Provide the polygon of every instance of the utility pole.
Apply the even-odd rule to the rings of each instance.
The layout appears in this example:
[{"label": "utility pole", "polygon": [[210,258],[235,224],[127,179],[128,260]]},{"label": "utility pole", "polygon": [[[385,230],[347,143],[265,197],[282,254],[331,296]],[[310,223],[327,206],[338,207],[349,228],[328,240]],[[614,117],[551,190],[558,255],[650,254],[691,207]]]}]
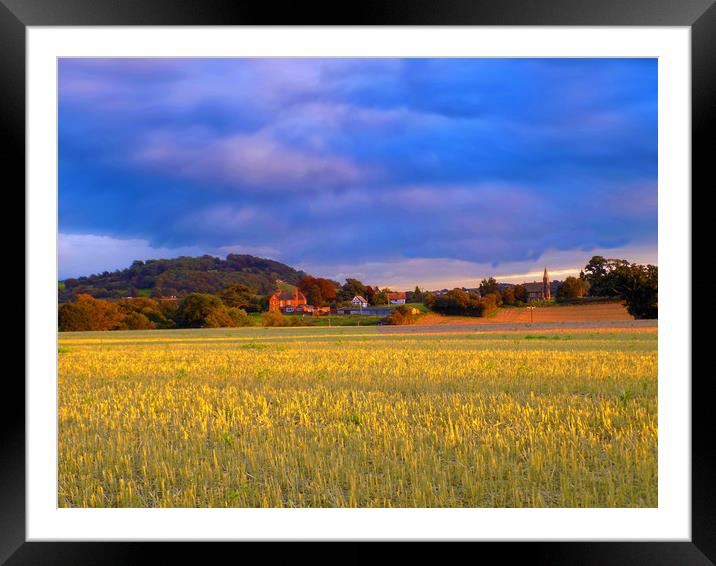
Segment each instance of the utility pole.
[{"label": "utility pole", "polygon": [[533,306],[528,306],[525,308],[529,309],[530,313],[530,321],[532,324],[533,320],[533,315],[534,309],[537,307]]}]

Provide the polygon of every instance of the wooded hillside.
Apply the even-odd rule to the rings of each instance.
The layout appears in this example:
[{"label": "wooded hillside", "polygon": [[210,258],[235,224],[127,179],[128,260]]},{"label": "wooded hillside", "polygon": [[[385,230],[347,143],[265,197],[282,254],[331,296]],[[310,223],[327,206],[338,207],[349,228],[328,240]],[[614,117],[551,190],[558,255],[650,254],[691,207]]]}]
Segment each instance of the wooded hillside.
[{"label": "wooded hillside", "polygon": [[275,291],[277,278],[294,285],[306,274],[280,262],[248,255],[230,254],[224,259],[208,255],[197,257],[185,256],[173,259],[160,259],[134,262],[129,268],[61,281],[58,290],[60,303],[71,301],[79,294],[88,294],[96,298],[120,298],[130,296],[158,296],[183,295],[194,292],[207,293],[217,293],[230,285],[243,284],[263,295]]}]

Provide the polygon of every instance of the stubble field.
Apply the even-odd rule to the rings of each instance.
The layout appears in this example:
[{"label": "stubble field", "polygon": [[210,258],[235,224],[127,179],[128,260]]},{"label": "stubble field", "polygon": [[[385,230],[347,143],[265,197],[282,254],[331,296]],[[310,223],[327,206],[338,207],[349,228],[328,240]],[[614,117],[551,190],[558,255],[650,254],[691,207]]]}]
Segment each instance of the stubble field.
[{"label": "stubble field", "polygon": [[58,506],[65,507],[657,507],[657,332],[459,333],[446,335],[386,334],[372,328],[252,328],[234,329],[60,334],[59,346]]}]

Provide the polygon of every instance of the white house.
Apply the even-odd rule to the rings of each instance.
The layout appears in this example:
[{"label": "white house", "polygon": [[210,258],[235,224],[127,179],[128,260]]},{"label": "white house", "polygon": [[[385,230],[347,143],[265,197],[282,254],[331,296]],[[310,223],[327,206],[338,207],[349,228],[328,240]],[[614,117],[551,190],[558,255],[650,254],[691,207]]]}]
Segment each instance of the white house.
[{"label": "white house", "polygon": [[367,308],[368,306],[368,301],[363,297],[359,295],[357,295],[351,300],[352,304],[357,305],[363,308]]}]

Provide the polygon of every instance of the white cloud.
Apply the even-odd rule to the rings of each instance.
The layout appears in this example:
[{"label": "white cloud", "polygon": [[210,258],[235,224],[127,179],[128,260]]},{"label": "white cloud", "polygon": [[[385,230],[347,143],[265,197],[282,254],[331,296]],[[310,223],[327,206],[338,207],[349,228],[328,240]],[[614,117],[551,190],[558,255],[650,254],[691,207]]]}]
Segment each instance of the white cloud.
[{"label": "white cloud", "polygon": [[294,148],[281,143],[265,132],[249,134],[237,134],[209,141],[204,144],[182,141],[180,136],[156,132],[134,155],[135,162],[159,168],[171,174],[198,179],[210,179],[265,187],[290,185],[331,186],[357,182],[365,177],[364,172],[349,159],[323,152],[308,151]]}]

